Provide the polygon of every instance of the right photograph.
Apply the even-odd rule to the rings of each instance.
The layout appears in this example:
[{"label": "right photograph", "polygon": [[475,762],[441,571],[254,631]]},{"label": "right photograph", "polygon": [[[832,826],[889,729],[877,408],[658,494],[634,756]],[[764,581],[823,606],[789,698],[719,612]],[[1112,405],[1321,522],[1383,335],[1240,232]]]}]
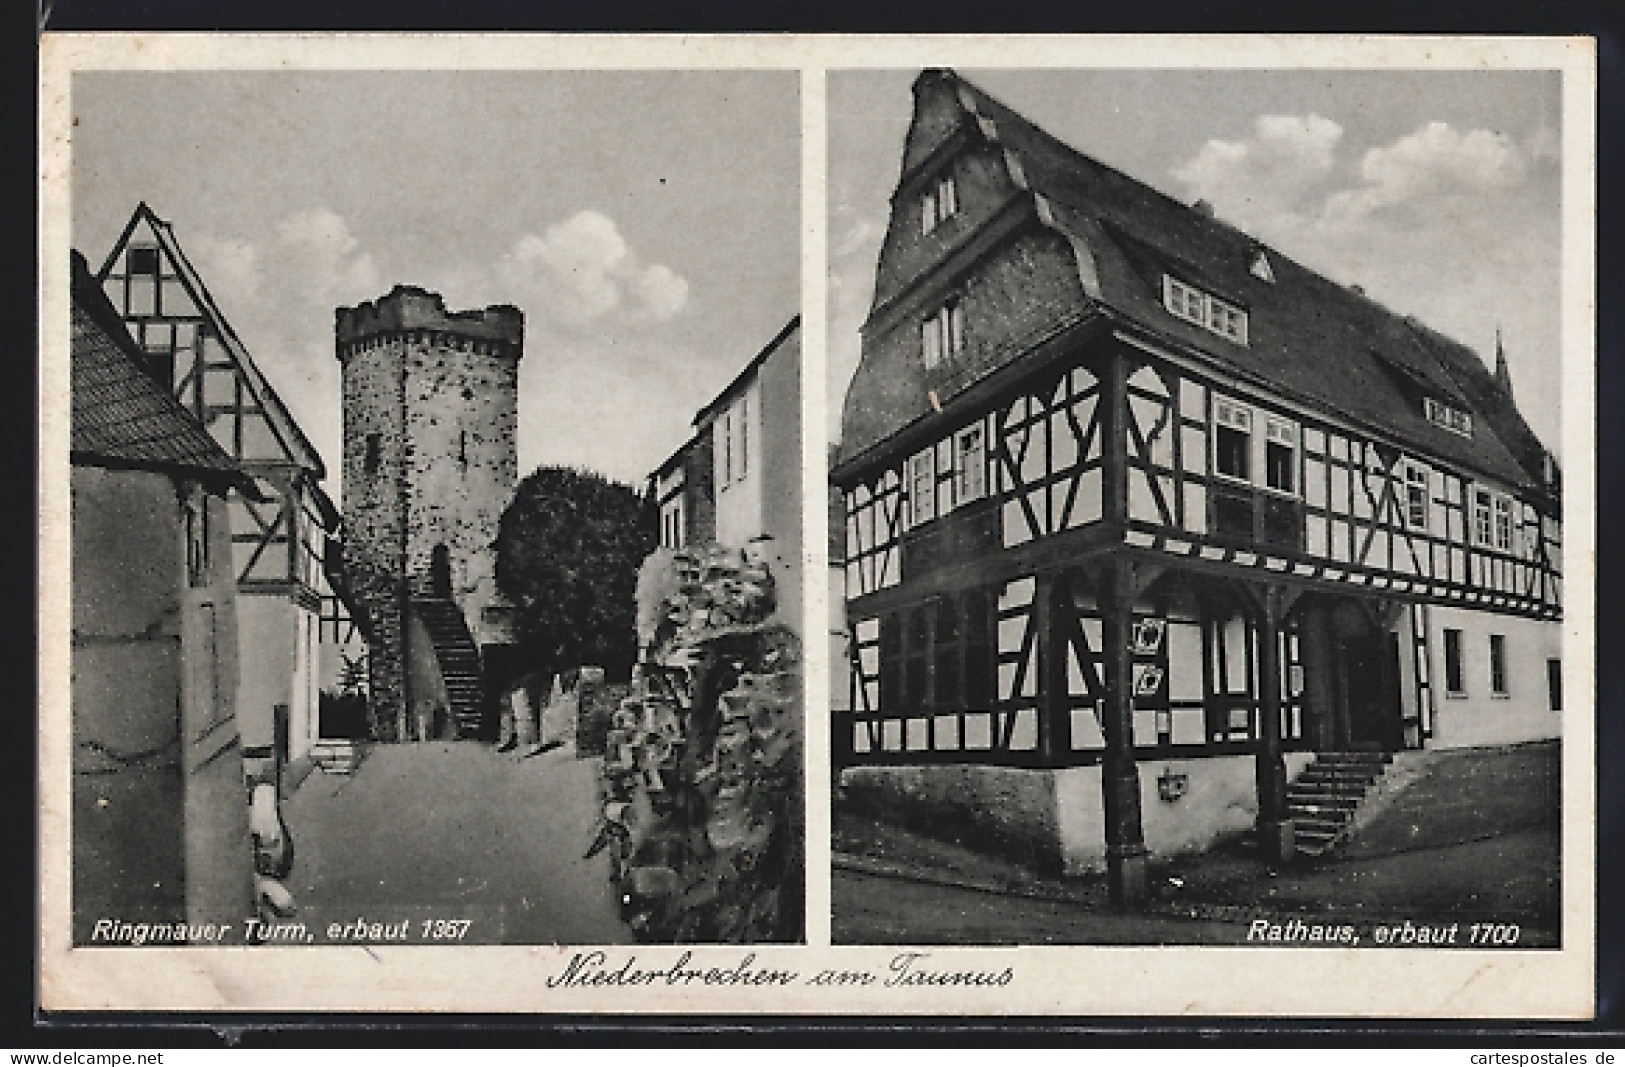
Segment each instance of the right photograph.
[{"label": "right photograph", "polygon": [[836,944],[1242,944],[1289,947],[1561,947],[1562,485],[1560,454],[1560,70],[929,70],[828,72],[828,364],[832,615],[832,938]]}]

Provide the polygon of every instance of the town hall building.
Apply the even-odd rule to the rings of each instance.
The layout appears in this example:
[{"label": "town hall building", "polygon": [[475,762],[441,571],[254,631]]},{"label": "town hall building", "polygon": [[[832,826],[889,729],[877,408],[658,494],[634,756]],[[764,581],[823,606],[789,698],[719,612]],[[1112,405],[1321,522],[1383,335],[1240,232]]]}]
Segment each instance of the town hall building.
[{"label": "town hall building", "polygon": [[1182,204],[1056,140],[949,70],[927,70],[915,82],[913,115],[831,476],[843,499],[846,622],[851,642],[851,710],[836,712],[832,751],[847,780],[938,804],[989,830],[1032,839],[1067,872],[1105,869],[1115,899],[1131,905],[1147,895],[1147,861],[1249,830],[1274,862],[1330,846],[1359,796],[1316,796],[1307,781],[1370,781],[1396,752],[1555,738],[1560,723],[1561,489],[1556,463],[1517,411],[1504,358],[1494,374],[1475,352],[1320,275],[1194,205]]}]

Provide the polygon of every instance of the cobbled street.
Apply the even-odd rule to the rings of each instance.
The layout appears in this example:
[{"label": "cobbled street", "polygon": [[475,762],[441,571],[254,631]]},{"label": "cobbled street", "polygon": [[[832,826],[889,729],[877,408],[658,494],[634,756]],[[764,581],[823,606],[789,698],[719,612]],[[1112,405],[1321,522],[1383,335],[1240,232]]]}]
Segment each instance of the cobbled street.
[{"label": "cobbled street", "polygon": [[351,777],[312,772],[284,807],[297,854],[289,884],[299,907],[299,916],[324,943],[329,923],[411,921],[409,943],[423,943],[422,921],[471,919],[462,943],[605,944],[630,942],[630,931],[620,922],[606,855],[583,859],[597,824],[596,761],[576,759],[567,747],[522,760],[477,742],[376,745]]}]

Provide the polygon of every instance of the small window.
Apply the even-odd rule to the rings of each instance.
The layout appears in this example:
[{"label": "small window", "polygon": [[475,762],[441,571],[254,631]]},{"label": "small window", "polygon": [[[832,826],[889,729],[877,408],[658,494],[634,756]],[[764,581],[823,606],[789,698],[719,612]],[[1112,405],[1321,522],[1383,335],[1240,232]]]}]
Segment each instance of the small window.
[{"label": "small window", "polygon": [[1251,478],[1251,434],[1252,416],[1248,409],[1226,401],[1220,401],[1215,404],[1215,470],[1220,474],[1245,481]]},{"label": "small window", "polygon": [[944,175],[925,194],[922,200],[922,210],[921,217],[922,233],[930,234],[941,224],[957,212],[957,193],[954,178],[950,175]]},{"label": "small window", "polygon": [[1265,282],[1274,283],[1276,280],[1270,260],[1267,254],[1263,249],[1259,249],[1254,255],[1249,268],[1249,273]]},{"label": "small window", "polygon": [[741,396],[739,403],[739,440],[738,473],[741,478],[748,474],[749,444],[748,394]]},{"label": "small window", "polygon": [[1216,333],[1240,344],[1246,344],[1248,335],[1246,312],[1240,307],[1168,275],[1164,275],[1164,303],[1167,310],[1175,316]]},{"label": "small window", "polygon": [[1494,528],[1493,532],[1495,547],[1503,551],[1511,551],[1513,546],[1513,529],[1510,498],[1503,496],[1496,496],[1493,501]]},{"label": "small window", "polygon": [[721,434],[723,445],[721,460],[721,476],[719,480],[724,487],[732,481],[733,475],[733,447],[732,412],[724,413],[721,428]]},{"label": "small window", "polygon": [[136,245],[128,248],[128,274],[154,276],[159,275],[159,262],[158,249],[153,246]]},{"label": "small window", "polygon": [[979,424],[961,431],[957,436],[955,465],[957,502],[964,503],[980,499],[985,495],[986,481],[986,459],[983,427]]},{"label": "small window", "polygon": [[1489,641],[1490,687],[1493,694],[1497,696],[1508,696],[1505,637],[1499,634],[1490,634]]},{"label": "small window", "polygon": [[1462,653],[1462,631],[1458,629],[1444,629],[1443,634],[1445,674],[1445,687],[1448,695],[1465,697],[1466,693]]},{"label": "small window", "polygon": [[364,472],[369,475],[376,474],[381,462],[381,433],[368,433],[365,438],[364,457]]},{"label": "small window", "polygon": [[944,305],[941,309],[922,324],[922,360],[927,369],[934,368],[944,361],[955,357],[963,350],[965,342],[963,306],[958,302],[954,301]]},{"label": "small window", "polygon": [[911,524],[917,525],[935,517],[935,477],[933,467],[933,449],[928,449],[913,456],[910,461],[910,477],[909,496]]},{"label": "small window", "polygon": [[1470,414],[1442,403],[1431,397],[1423,397],[1424,416],[1434,425],[1463,437],[1473,437],[1472,421]]},{"label": "small window", "polygon": [[1292,423],[1274,419],[1266,419],[1266,447],[1265,463],[1266,483],[1269,488],[1283,493],[1297,493],[1297,447],[1298,439],[1297,426]]},{"label": "small window", "polygon": [[1476,488],[1473,492],[1473,523],[1474,539],[1477,544],[1487,546],[1492,543],[1492,494],[1487,490]]},{"label": "small window", "polygon": [[1547,659],[1547,667],[1549,706],[1551,711],[1557,712],[1562,710],[1562,685],[1561,662],[1559,658]]},{"label": "small window", "polygon": [[1425,531],[1430,527],[1430,515],[1429,482],[1427,468],[1412,462],[1406,462],[1403,467],[1405,496],[1404,507],[1404,519],[1408,528]]}]

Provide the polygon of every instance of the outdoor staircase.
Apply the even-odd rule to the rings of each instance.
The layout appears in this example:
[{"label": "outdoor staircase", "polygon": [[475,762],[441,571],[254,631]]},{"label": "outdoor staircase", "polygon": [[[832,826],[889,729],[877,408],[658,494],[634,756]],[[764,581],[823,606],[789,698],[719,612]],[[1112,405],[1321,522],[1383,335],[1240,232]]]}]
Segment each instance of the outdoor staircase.
[{"label": "outdoor staircase", "polygon": [[1316,758],[1288,787],[1288,811],[1293,822],[1297,852],[1312,857],[1322,856],[1336,845],[1347,829],[1355,813],[1376,782],[1382,778],[1393,758],[1391,753],[1371,751],[1320,752]]},{"label": "outdoor staircase", "polygon": [[360,743],[350,739],[337,739],[323,738],[314,742],[311,751],[311,759],[325,774],[348,775],[354,773],[362,758],[363,751]]},{"label": "outdoor staircase", "polygon": [[453,600],[434,598],[412,598],[412,611],[423,623],[433,645],[451,705],[450,709],[458,738],[472,738],[480,736],[482,722],[481,712],[482,690],[480,657],[461,610]]}]

